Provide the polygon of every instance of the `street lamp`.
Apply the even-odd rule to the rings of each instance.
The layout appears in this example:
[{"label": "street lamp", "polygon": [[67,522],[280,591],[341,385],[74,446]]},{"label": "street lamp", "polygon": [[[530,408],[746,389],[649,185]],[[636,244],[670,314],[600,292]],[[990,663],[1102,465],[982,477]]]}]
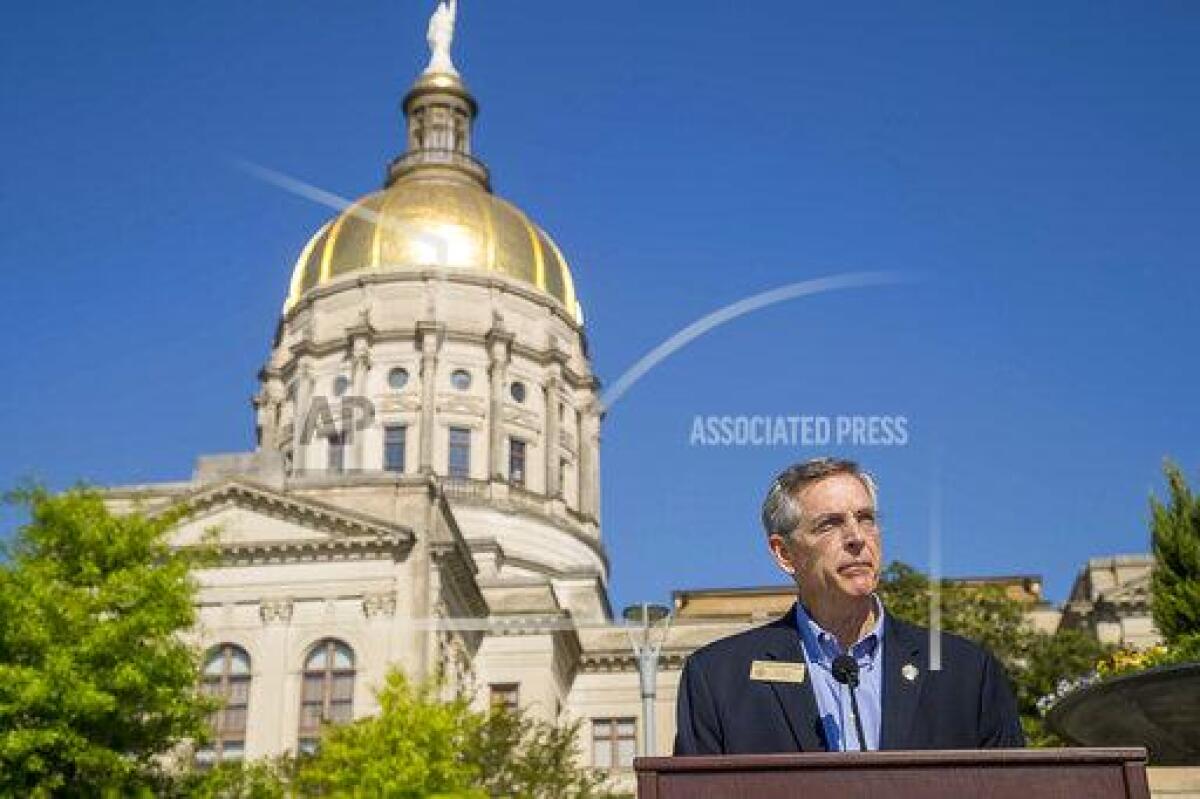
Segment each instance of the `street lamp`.
[{"label": "street lamp", "polygon": [[637,661],[642,702],[644,731],[641,749],[642,756],[652,756],[654,752],[654,743],[656,736],[655,719],[656,681],[659,655],[668,633],[672,618],[671,612],[666,606],[644,603],[628,606],[622,614],[627,623],[625,628]]}]

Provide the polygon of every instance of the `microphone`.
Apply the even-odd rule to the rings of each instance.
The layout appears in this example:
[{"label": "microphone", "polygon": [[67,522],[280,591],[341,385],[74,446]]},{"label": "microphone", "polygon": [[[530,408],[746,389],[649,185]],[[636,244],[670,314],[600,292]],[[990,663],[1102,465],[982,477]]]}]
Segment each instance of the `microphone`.
[{"label": "microphone", "polygon": [[854,658],[846,654],[840,654],[833,660],[831,669],[833,677],[841,684],[848,686],[850,695],[852,713],[861,752],[868,752],[859,711],[855,690],[859,685],[859,665]]}]

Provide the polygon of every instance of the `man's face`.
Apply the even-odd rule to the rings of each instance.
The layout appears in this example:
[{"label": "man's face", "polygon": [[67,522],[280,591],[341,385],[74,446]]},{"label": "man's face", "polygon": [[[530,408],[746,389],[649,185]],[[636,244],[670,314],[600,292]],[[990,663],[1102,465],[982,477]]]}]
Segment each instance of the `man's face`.
[{"label": "man's face", "polygon": [[796,497],[802,509],[801,525],[789,535],[771,534],[769,543],[778,565],[796,579],[804,604],[836,604],[870,595],[876,588],[880,574],[881,546],[875,506],[865,485],[854,475],[840,474],[822,479],[803,488]]}]

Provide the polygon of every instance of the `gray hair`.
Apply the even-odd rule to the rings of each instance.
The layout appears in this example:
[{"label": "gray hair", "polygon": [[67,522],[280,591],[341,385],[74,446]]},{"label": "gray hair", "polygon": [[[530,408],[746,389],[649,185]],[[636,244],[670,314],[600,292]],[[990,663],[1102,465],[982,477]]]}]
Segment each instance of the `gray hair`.
[{"label": "gray hair", "polygon": [[874,478],[854,461],[825,457],[794,464],[775,477],[762,505],[761,520],[767,534],[787,535],[799,527],[803,519],[802,509],[797,496],[804,487],[828,477],[845,474],[855,477],[860,480],[870,495],[873,503],[877,502],[877,488]]}]

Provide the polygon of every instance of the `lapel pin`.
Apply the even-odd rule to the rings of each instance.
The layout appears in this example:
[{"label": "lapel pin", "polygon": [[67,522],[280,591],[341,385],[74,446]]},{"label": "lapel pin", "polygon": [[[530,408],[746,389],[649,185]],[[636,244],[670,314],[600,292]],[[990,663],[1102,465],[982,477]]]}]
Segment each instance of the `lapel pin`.
[{"label": "lapel pin", "polygon": [[911,663],[907,663],[902,667],[901,672],[902,676],[908,681],[915,681],[919,673],[918,667]]}]

